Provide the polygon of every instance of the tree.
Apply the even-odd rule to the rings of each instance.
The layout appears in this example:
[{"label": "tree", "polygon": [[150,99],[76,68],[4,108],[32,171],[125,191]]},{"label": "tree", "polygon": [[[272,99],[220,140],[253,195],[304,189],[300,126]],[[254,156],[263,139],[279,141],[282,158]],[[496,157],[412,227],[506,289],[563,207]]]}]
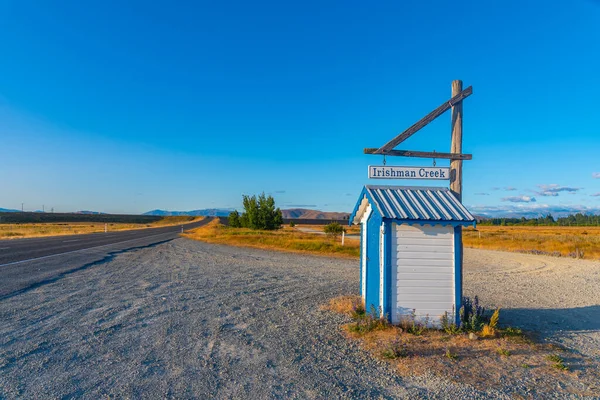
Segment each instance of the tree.
[{"label": "tree", "polygon": [[237,210],[232,212],[229,215],[229,226],[232,227],[237,228],[241,227],[240,215],[238,211]]},{"label": "tree", "polygon": [[[263,193],[257,197],[254,194],[253,196],[243,195],[243,203],[244,211],[241,215],[233,216],[234,213],[229,214],[231,219],[232,215],[235,222],[239,222],[238,226],[258,230],[272,230],[279,229],[283,223],[283,217],[280,209],[275,207],[275,202],[272,196],[267,196]],[[236,227],[230,220],[230,226]]]},{"label": "tree", "polygon": [[335,238],[341,235],[345,232],[345,228],[340,224],[337,222],[333,222],[328,224],[324,227],[324,231],[327,235],[327,236],[331,238]]}]

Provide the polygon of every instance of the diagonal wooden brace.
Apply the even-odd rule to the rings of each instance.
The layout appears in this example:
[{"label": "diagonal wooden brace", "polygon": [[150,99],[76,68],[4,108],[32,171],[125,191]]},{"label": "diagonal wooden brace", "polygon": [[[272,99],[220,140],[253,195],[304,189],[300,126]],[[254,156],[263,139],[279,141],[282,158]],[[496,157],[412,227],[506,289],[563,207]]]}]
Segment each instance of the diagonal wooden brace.
[{"label": "diagonal wooden brace", "polygon": [[407,139],[415,133],[431,122],[453,106],[472,94],[472,86],[469,87],[450,99],[450,100],[444,103],[419,121],[377,150],[376,154],[386,154],[391,155],[390,152],[395,146]]}]

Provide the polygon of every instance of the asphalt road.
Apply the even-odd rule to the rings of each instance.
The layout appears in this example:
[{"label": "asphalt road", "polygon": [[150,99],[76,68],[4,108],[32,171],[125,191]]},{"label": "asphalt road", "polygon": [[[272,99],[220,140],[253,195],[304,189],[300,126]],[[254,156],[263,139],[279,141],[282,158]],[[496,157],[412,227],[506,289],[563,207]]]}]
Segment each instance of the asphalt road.
[{"label": "asphalt road", "polygon": [[[0,242],[0,300],[27,291],[71,273],[81,270],[100,262],[104,262],[119,253],[135,248],[140,248],[152,246],[177,238],[182,230],[182,225],[163,227],[113,232],[25,239],[4,240]],[[213,218],[207,218],[201,221],[183,225],[184,230],[192,229],[208,223]]]},{"label": "asphalt road", "polygon": [[[0,267],[10,264],[27,260],[31,260],[71,252],[128,241],[151,237],[155,236],[157,241],[161,241],[168,237],[175,238],[182,230],[182,225],[111,232],[37,238],[4,240],[0,240]],[[184,230],[192,229],[207,223],[210,219],[183,225]]]}]

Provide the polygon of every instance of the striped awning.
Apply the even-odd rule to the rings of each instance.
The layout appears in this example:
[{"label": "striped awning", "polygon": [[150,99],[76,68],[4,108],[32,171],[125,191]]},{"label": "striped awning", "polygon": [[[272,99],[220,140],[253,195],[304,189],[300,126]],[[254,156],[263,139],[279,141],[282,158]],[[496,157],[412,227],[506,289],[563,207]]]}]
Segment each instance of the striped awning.
[{"label": "striped awning", "polygon": [[388,186],[377,186],[367,185],[363,191],[351,219],[355,223],[359,223],[365,202],[370,202],[383,218],[414,221],[449,222],[471,223],[476,220],[473,216],[455,197],[448,188],[434,187],[410,187]]}]

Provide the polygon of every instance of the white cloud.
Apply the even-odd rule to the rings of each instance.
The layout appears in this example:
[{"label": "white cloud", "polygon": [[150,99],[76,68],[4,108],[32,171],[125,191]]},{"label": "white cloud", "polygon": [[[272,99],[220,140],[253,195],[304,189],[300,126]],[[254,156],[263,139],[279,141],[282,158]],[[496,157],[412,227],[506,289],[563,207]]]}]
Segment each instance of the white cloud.
[{"label": "white cloud", "polygon": [[559,195],[559,193],[564,192],[570,193],[572,194],[577,192],[582,188],[564,186],[560,186],[557,184],[541,184],[537,185],[541,190],[535,193],[541,196],[548,196],[555,197]]},{"label": "white cloud", "polygon": [[529,196],[513,196],[511,197],[506,197],[502,198],[502,201],[508,202],[519,203],[527,203],[534,202],[537,200],[533,197]]},{"label": "white cloud", "polygon": [[594,172],[593,174],[592,172],[592,177],[598,179],[600,179],[600,172]]}]

